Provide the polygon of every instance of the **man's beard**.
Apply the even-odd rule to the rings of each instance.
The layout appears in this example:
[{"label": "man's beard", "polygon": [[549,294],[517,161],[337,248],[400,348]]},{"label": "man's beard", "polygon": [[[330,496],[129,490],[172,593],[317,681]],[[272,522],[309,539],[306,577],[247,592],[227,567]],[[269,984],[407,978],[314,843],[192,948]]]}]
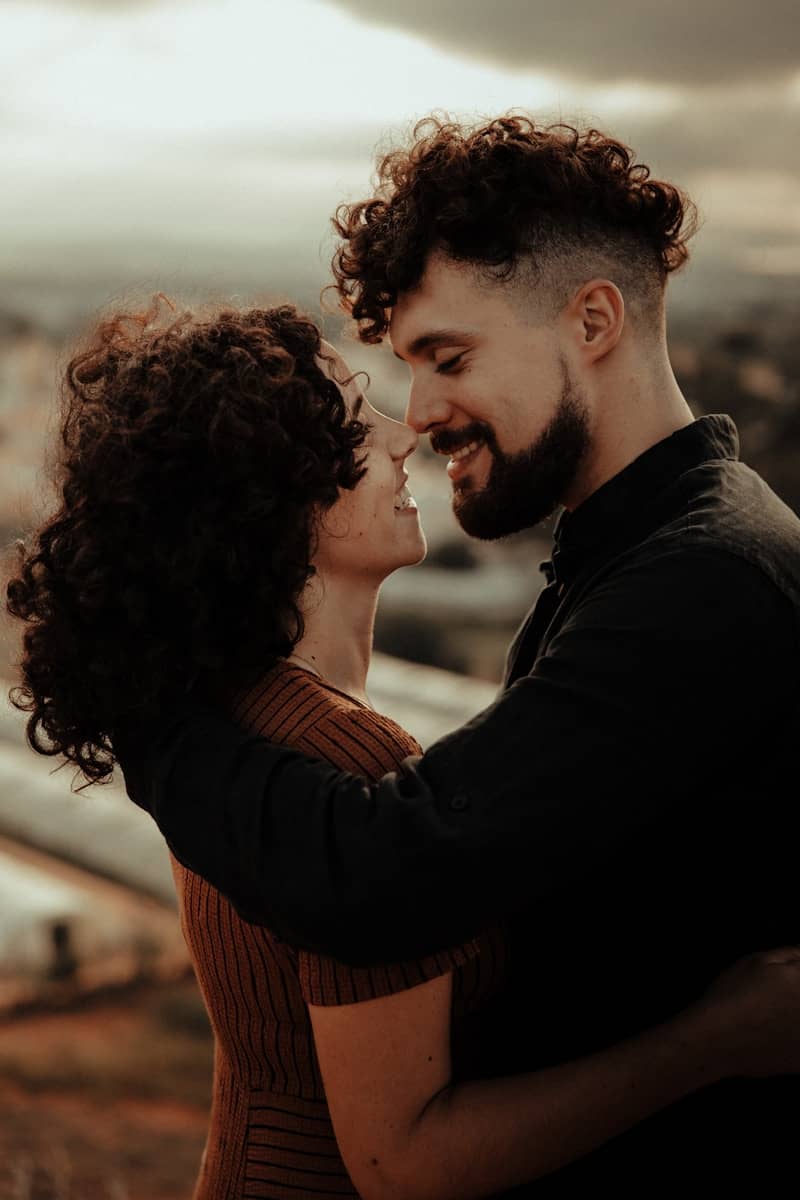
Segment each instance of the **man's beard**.
[{"label": "man's beard", "polygon": [[493,430],[482,423],[475,423],[475,436],[483,439],[493,460],[486,485],[480,489],[471,489],[469,475],[453,495],[453,510],[461,526],[469,535],[485,540],[494,540],[537,525],[555,511],[572,485],[590,442],[588,410],[578,390],[573,384],[564,363],[564,382],[558,409],[549,424],[530,447],[513,455],[506,454],[498,446]]}]

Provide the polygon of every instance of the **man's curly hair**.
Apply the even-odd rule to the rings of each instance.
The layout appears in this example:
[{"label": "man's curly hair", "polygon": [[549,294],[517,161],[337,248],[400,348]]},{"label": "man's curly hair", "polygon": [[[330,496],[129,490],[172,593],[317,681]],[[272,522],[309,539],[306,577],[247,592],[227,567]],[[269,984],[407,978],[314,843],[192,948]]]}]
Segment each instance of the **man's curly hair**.
[{"label": "man's curly hair", "polygon": [[340,390],[319,367],[320,334],[315,324],[291,306],[201,315],[168,313],[162,297],[149,310],[106,318],[66,367],[58,472],[60,507],[35,535],[7,589],[8,611],[25,622],[21,685],[11,694],[16,705],[29,712],[28,739],[35,750],[71,760],[91,782],[108,778],[113,767],[115,731],[165,715],[180,698],[229,695],[291,651],[304,628],[297,600],[311,574],[318,517],[337,500],[340,488],[353,489],[365,472],[358,455],[368,428],[346,409]]},{"label": "man's curly hair", "polygon": [[522,282],[554,314],[566,303],[574,288],[599,273],[610,276],[641,316],[659,305],[665,281],[689,257],[686,244],[695,227],[695,207],[677,187],[655,179],[627,146],[594,129],[582,131],[566,124],[539,128],[529,117],[509,115],[474,128],[431,116],[415,126],[410,144],[387,153],[378,163],[375,191],[369,199],[340,206],[332,224],[342,240],[331,264],[342,305],[355,319],[363,342],[379,342],[387,331],[391,310],[400,295],[420,283],[431,251],[486,269],[494,279]]}]

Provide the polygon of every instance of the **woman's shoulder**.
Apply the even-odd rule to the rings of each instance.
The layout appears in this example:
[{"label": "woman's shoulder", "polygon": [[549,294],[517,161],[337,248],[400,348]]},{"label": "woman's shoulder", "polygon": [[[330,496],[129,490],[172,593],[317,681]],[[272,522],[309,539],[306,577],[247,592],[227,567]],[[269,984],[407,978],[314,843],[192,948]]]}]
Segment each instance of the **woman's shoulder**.
[{"label": "woman's shoulder", "polygon": [[[379,713],[292,662],[281,660],[250,689],[236,697],[233,710],[236,721],[249,732],[289,745],[294,745],[337,763],[341,755],[330,753],[333,748],[344,748],[349,759],[363,760],[359,769],[363,772],[379,763],[389,762],[378,774],[394,769],[403,758],[423,752],[413,736],[385,714]],[[348,762],[348,769],[357,769]]]},{"label": "woman's shoulder", "polygon": [[318,722],[312,733],[319,754],[344,769],[376,779],[397,768],[406,757],[422,754],[421,747],[409,733],[390,718],[365,707],[352,707],[327,715]]},{"label": "woman's shoulder", "polygon": [[273,741],[290,743],[319,718],[335,712],[341,705],[341,700],[308,671],[282,659],[260,677],[254,685],[234,697],[232,710],[234,718],[241,727],[252,733],[268,738]]},{"label": "woman's shoulder", "polygon": [[295,664],[281,660],[253,687],[235,699],[234,717],[242,727],[272,741],[294,746],[350,771],[377,777],[396,768],[405,757],[422,753],[420,746],[410,734],[390,718],[377,712]]}]

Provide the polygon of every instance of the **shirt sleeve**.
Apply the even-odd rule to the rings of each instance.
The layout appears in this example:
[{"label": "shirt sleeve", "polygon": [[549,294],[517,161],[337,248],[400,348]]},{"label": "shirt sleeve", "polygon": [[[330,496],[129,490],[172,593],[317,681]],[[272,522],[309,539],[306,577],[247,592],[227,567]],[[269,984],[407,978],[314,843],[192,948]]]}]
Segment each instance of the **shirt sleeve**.
[{"label": "shirt sleeve", "polygon": [[298,955],[298,970],[301,992],[306,1003],[323,1006],[335,1006],[375,999],[406,990],[450,972],[463,965],[480,952],[476,939],[452,949],[407,962],[367,967],[353,967],[329,956],[301,950]]},{"label": "shirt sleeve", "polygon": [[312,764],[295,752],[247,737],[215,714],[185,713],[124,764],[131,795],[152,812],[176,855],[215,883],[250,920],[263,921],[293,942],[356,964],[413,958],[468,940],[484,925],[531,906],[546,914],[556,892],[624,868],[625,854],[643,862],[664,820],[682,822],[691,839],[695,804],[721,804],[720,779],[732,781],[770,756],[798,690],[797,628],[790,602],[760,570],[734,553],[678,548],[620,563],[580,601],[532,670],[473,720],[373,784],[326,764]]},{"label": "shirt sleeve", "polygon": [[[473,939],[457,946],[418,959],[367,967],[353,967],[331,956],[298,949],[298,972],[301,991],[306,1002],[314,1005],[333,1006],[375,999],[408,989],[450,972],[464,965],[479,953],[479,939]],[[341,710],[318,721],[296,743],[297,747],[346,771],[360,772],[373,781],[395,766],[410,751],[420,751],[420,746],[391,720],[368,710]]]}]

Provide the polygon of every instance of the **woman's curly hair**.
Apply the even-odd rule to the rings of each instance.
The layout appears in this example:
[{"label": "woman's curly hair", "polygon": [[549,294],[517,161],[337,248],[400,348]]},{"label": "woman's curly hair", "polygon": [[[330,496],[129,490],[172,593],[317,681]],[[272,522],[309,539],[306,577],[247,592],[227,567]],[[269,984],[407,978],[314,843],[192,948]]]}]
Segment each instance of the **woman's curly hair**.
[{"label": "woman's curly hair", "polygon": [[410,145],[390,151],[378,162],[375,192],[368,200],[340,206],[332,224],[342,240],[332,261],[335,284],[344,308],[357,320],[361,341],[379,342],[388,329],[389,313],[399,295],[419,284],[429,252],[439,248],[455,260],[490,266],[499,277],[511,277],[521,257],[530,258],[536,275],[549,263],[564,272],[576,250],[600,247],[607,255],[638,260],[634,265],[661,289],[667,275],[681,266],[689,255],[686,244],[695,227],[695,207],[675,185],[652,179],[647,165],[635,162],[630,148],[594,129],[582,131],[566,124],[538,128],[532,119],[509,114],[474,129],[432,116],[415,125]]},{"label": "woman's curly hair", "polygon": [[7,590],[9,612],[25,622],[21,685],[12,694],[15,705],[29,712],[28,739],[35,750],[74,762],[90,782],[108,778],[113,767],[115,731],[157,717],[186,695],[205,697],[245,686],[292,648],[304,628],[298,598],[311,574],[318,516],[337,501],[339,488],[352,489],[365,473],[358,454],[368,428],[347,411],[338,386],[319,368],[320,334],[315,324],[292,307],[176,315],[159,296],[148,311],[114,316],[103,321],[66,367],[58,474],[61,505],[20,552],[20,565]]}]

